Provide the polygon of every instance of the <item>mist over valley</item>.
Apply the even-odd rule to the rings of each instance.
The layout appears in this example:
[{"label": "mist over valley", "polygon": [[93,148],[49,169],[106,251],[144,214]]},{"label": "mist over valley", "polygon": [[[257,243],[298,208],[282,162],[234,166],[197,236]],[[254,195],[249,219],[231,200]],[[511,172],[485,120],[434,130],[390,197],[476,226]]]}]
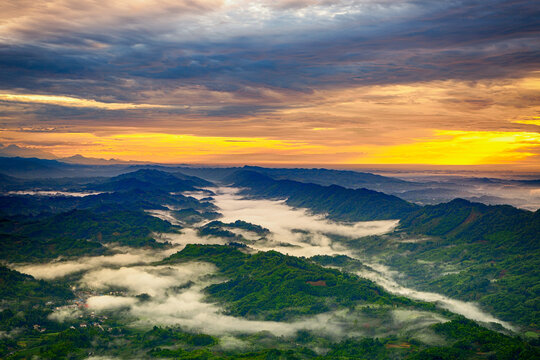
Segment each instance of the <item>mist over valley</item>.
[{"label": "mist over valley", "polygon": [[[55,180],[38,180],[48,185],[8,191],[0,200],[5,204],[21,204],[16,208],[4,208],[2,228],[7,243],[2,256],[8,274],[28,274],[31,280],[11,282],[14,289],[31,281],[63,287],[64,296],[46,301],[27,293],[16,295],[7,288],[4,312],[10,309],[12,299],[23,296],[17,307],[40,306],[43,312],[26,331],[48,333],[47,328],[103,339],[120,336],[130,343],[128,353],[116,345],[100,345],[97,355],[117,357],[151,357],[158,354],[185,354],[201,352],[210,356],[239,356],[249,350],[267,357],[268,346],[295,353],[302,335],[303,357],[332,358],[333,351],[347,346],[368,347],[367,339],[376,339],[376,354],[400,358],[442,347],[452,347],[452,341],[483,328],[494,336],[490,351],[499,352],[497,342],[521,341],[522,354],[537,350],[526,342],[535,331],[535,305],[538,299],[534,292],[526,295],[526,307],[508,309],[506,301],[522,296],[500,277],[500,271],[511,271],[513,278],[534,286],[536,273],[525,269],[537,261],[536,257],[523,258],[520,248],[538,249],[538,212],[486,205],[460,200],[433,206],[420,206],[377,191],[307,183],[270,177],[267,173],[240,169],[216,179],[214,175],[204,179],[170,170],[141,169],[107,178],[65,179],[60,187]],[[499,270],[494,263],[519,255],[525,268]],[[516,231],[516,245],[505,244],[504,255],[489,255],[501,235],[506,242],[515,240],[507,231]],[[13,327],[15,317],[2,325],[6,334],[25,333],[24,321]],[[136,345],[140,336],[154,338],[169,349]],[[510,215],[514,224],[485,228],[493,218],[502,221]],[[475,284],[484,277],[489,285],[478,291]],[[192,343],[194,334],[205,334],[201,344]],[[5,335],[6,350],[10,348],[10,339],[22,335]],[[460,252],[448,258],[448,248]],[[469,253],[467,262],[459,258]]]}]

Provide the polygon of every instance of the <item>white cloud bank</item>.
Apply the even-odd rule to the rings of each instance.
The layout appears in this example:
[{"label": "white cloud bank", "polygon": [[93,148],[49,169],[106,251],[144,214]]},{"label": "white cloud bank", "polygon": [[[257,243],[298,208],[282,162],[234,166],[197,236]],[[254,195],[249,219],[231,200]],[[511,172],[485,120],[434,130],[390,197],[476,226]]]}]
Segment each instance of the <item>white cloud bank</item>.
[{"label": "white cloud bank", "polygon": [[[218,206],[223,216],[220,220],[224,222],[233,222],[237,220],[242,220],[268,228],[273,233],[268,237],[272,242],[267,244],[261,243],[252,246],[260,250],[274,250],[296,256],[310,256],[324,254],[328,255],[339,254],[351,255],[351,251],[340,244],[332,241],[326,234],[334,234],[352,238],[357,238],[370,235],[381,235],[394,229],[399,220],[359,222],[351,224],[337,223],[318,215],[311,215],[304,209],[295,209],[287,205],[282,201],[244,199],[238,194],[238,189],[230,188],[211,189],[216,193],[214,197],[216,206]],[[293,230],[302,230],[308,232],[308,236]],[[282,247],[283,242],[289,244]]]},{"label": "white cloud bank", "polygon": [[113,267],[124,266],[134,264],[155,262],[176,251],[176,250],[157,251],[151,250],[127,248],[123,247],[114,249],[122,252],[112,255],[106,255],[90,257],[81,257],[74,260],[56,260],[49,263],[39,264],[26,264],[22,265],[16,264],[10,266],[20,272],[32,275],[36,278],[41,279],[50,280],[67,276],[79,272],[106,267]]},{"label": "white cloud bank", "polygon": [[[225,315],[222,308],[215,304],[206,302],[203,289],[217,279],[207,277],[216,271],[215,266],[205,263],[193,262],[180,264],[160,266],[135,266],[112,269],[98,269],[87,273],[80,279],[81,285],[97,291],[102,290],[121,288],[125,289],[125,295],[109,295],[93,296],[87,299],[88,311],[104,313],[123,311],[128,317],[137,319],[132,325],[145,327],[154,325],[169,326],[180,326],[184,329],[219,336],[233,336],[237,334],[247,334],[265,331],[277,336],[294,336],[298,330],[309,330],[321,335],[338,339],[351,336],[370,336],[394,333],[400,328],[406,327],[411,328],[421,326],[418,319],[419,315],[400,318],[398,328],[392,317],[374,324],[374,319],[365,316],[358,312],[350,313],[346,310],[336,311],[303,318],[292,322],[259,321]],[[61,309],[50,317],[59,320],[77,316],[84,310],[72,309]],[[438,315],[422,312],[421,323],[426,325],[447,320]],[[141,302],[135,295],[146,293],[152,296],[148,299]],[[189,282],[192,286],[182,286]]]},{"label": "white cloud bank", "polygon": [[[288,243],[296,247],[284,246],[268,243],[253,246],[260,250],[273,250],[297,256],[327,255],[342,254],[355,257],[355,251],[333,241],[323,234],[329,233],[354,238],[370,235],[379,235],[389,232],[397,225],[397,221],[384,221],[360,222],[353,224],[341,224],[316,216],[311,215],[302,209],[293,209],[281,201],[244,199],[238,195],[238,189],[224,188],[212,189],[216,193],[215,202],[225,217],[221,220],[228,223],[237,220],[243,220],[266,227],[271,230],[276,241]],[[373,281],[392,293],[405,296],[413,299],[436,303],[446,309],[476,321],[497,323],[510,330],[516,331],[513,326],[481,310],[477,304],[452,299],[440,294],[415,290],[399,285],[394,279],[395,272],[380,264],[368,264],[362,260],[367,265],[371,266],[375,271],[361,271],[358,275]],[[308,231],[308,235],[292,232],[293,228]]]}]

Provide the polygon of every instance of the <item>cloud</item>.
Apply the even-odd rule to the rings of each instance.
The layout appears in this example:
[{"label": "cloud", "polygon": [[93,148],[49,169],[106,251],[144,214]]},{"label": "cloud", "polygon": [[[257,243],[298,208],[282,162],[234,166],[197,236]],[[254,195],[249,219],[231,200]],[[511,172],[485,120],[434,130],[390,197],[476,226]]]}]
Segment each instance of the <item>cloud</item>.
[{"label": "cloud", "polygon": [[[113,1],[105,5],[85,0],[79,5],[57,0],[44,7],[39,2],[7,3],[6,22],[0,32],[6,34],[0,58],[3,68],[17,70],[2,73],[5,86],[45,91],[77,94],[81,98],[97,98],[104,95],[133,102],[145,90],[162,89],[171,90],[181,85],[203,86],[211,90],[241,92],[247,87],[286,90],[309,91],[320,88],[456,79],[473,80],[514,76],[535,70],[539,43],[533,40],[538,31],[534,20],[539,10],[526,1],[453,2],[448,4],[413,1],[259,1],[255,2],[239,1],[140,1],[132,3]],[[6,39],[18,39],[15,44]]]},{"label": "cloud", "polygon": [[[128,28],[135,30],[140,26],[153,19],[158,18],[164,21],[177,17],[210,12],[218,8],[224,3],[220,0],[152,0],[148,1],[138,0],[128,2],[115,0],[104,3],[87,0],[83,0],[76,3],[63,0],[45,1],[47,0],[27,1],[6,0],[2,4],[0,34],[7,34],[20,40],[33,38],[30,36],[45,37],[52,37],[76,31],[89,33],[96,32],[104,33],[115,28]],[[90,48],[98,49],[107,45],[98,41],[83,39],[79,42]]]},{"label": "cloud", "polygon": [[160,234],[160,238],[164,241],[170,242],[172,244],[183,247],[188,244],[212,244],[223,245],[227,243],[227,240],[213,237],[202,237],[198,235],[196,229],[184,228],[181,234],[174,233],[170,233]]},{"label": "cloud", "polygon": [[361,163],[376,163],[397,164],[401,163],[463,165],[488,164],[499,164],[519,162],[537,155],[531,151],[537,150],[540,144],[540,133],[536,132],[464,131],[436,131],[432,139],[417,139],[415,143],[396,145],[385,149],[379,153],[375,153],[371,157],[359,159]]},{"label": "cloud", "polygon": [[[292,209],[281,201],[270,201],[248,200],[229,193],[222,193],[226,188],[220,188],[214,199],[223,216],[219,221],[228,222],[233,222],[237,220],[243,220],[269,228],[272,233],[268,236],[268,242],[262,241],[259,236],[251,232],[234,229],[227,229],[242,236],[249,240],[259,240],[249,246],[262,251],[275,250],[297,256],[309,256],[321,254],[336,254],[351,253],[339,244],[332,242],[326,234],[337,234],[353,238],[370,235],[382,234],[392,230],[396,226],[396,221],[378,221],[358,223],[351,225],[338,224],[324,219],[320,216],[308,215],[304,209]],[[195,229],[184,228],[181,234],[171,233],[157,234],[160,241],[166,241],[176,246],[179,250],[188,244],[211,244],[224,245],[230,242],[230,239],[211,236],[199,236]],[[301,234],[294,231],[298,229],[308,231],[309,235]],[[231,204],[236,201],[236,205]]]},{"label": "cloud", "polygon": [[87,304],[89,309],[97,311],[109,310],[115,310],[132,306],[137,302],[136,298],[125,297],[117,296],[104,295],[102,296],[92,297],[87,300]]},{"label": "cloud", "polygon": [[[315,164],[356,162],[362,153],[373,153],[372,145],[394,145],[428,135],[432,130],[487,131],[530,131],[534,123],[522,121],[538,114],[538,60],[540,49],[537,21],[540,9],[529,1],[502,0],[435,2],[431,1],[339,0],[222,1],[218,0],[173,1],[169,0],[96,2],[92,1],[39,0],[35,1],[4,1],[0,6],[0,94],[0,127],[12,130],[39,124],[77,140],[77,133],[95,134],[99,132],[182,135],[266,139],[280,141],[292,149],[300,143],[313,148],[302,152],[248,149],[230,154],[218,143],[211,144],[215,157],[204,156],[196,161],[227,163],[242,161],[253,163],[294,163]],[[97,143],[92,150],[96,156],[119,157],[103,151],[116,148]],[[61,155],[69,156],[81,152],[73,147]],[[122,154],[137,161],[137,152]],[[23,145],[24,137],[19,135],[17,145]]]},{"label": "cloud", "polygon": [[[146,327],[155,325],[168,326],[180,326],[184,329],[230,338],[231,335],[269,332],[276,336],[294,336],[298,330],[310,330],[322,336],[337,339],[352,336],[381,335],[395,332],[394,320],[381,317],[374,319],[357,312],[351,313],[346,310],[342,310],[305,317],[290,322],[260,321],[224,315],[223,310],[215,304],[207,302],[202,288],[217,280],[207,277],[215,271],[212,265],[201,263],[185,263],[168,266],[134,266],[115,269],[97,270],[85,274],[80,282],[81,286],[97,291],[122,288],[127,289],[124,295],[106,295],[92,296],[87,299],[88,311],[103,313],[115,312],[118,316],[120,310],[130,319],[136,319],[131,325]],[[399,322],[400,328],[424,327],[437,322],[446,321],[441,317],[427,312],[406,318],[402,317]],[[51,318],[59,321],[71,317],[77,317],[84,310],[78,310],[61,308],[52,314]],[[142,291],[151,294],[151,299],[141,301],[134,296]],[[238,347],[246,344],[231,341],[225,347]],[[357,323],[375,325],[367,329],[358,327]],[[186,281],[190,281],[191,287],[184,286]],[[418,322],[418,317],[422,317],[422,323]],[[140,284],[135,279],[140,278]]]},{"label": "cloud", "polygon": [[49,104],[66,107],[85,108],[93,108],[111,110],[145,109],[160,109],[173,108],[173,107],[164,105],[144,104],[122,103],[109,103],[101,102],[90,99],[84,99],[62,96],[28,94],[4,94],[0,93],[0,101],[45,104]]},{"label": "cloud", "polygon": [[167,288],[184,285],[193,280],[199,279],[216,271],[215,267],[211,264],[206,264],[193,263],[185,265],[170,267],[164,266],[126,267],[122,267],[118,269],[102,268],[88,272],[82,277],[80,281],[83,286],[101,290],[113,287],[119,287],[123,289],[127,289],[128,293],[135,295],[146,293],[151,296],[155,296],[162,295]]},{"label": "cloud", "polygon": [[[338,336],[343,336],[340,325],[341,321],[338,314],[324,314],[290,323],[267,321],[256,321],[224,315],[221,308],[214,304],[206,302],[202,289],[216,279],[208,279],[208,276],[216,271],[214,265],[202,263],[186,263],[168,266],[134,266],[111,269],[99,269],[87,272],[80,280],[80,286],[97,291],[104,291],[121,288],[126,290],[125,295],[106,295],[92,296],[87,299],[88,311],[109,312],[123,309],[129,316],[137,319],[134,324],[139,326],[160,325],[170,326],[179,325],[186,329],[215,335],[262,332],[268,331],[276,335],[292,336],[298,329],[310,329],[321,332],[329,331]],[[82,310],[67,308],[60,308],[51,315],[51,319],[61,321],[67,318],[78,316]],[[148,300],[140,302],[134,295],[146,293],[152,297]],[[190,286],[182,286],[189,282]]]},{"label": "cloud", "polygon": [[[188,134],[146,133],[133,133],[107,134],[100,136],[90,133],[26,133],[26,141],[40,141],[44,144],[54,143],[52,152],[61,157],[69,156],[73,147],[72,142],[77,141],[78,154],[88,157],[114,158],[121,159],[136,157],[141,161],[155,162],[157,154],[171,154],[167,157],[161,157],[161,162],[178,163],[185,161],[211,161],[222,154],[216,154],[216,149],[220,148],[223,153],[231,155],[242,155],[248,153],[264,153],[270,150],[287,153],[300,153],[305,149],[313,149],[318,147],[297,141],[286,141],[270,139],[262,137],[234,137],[212,136],[196,136]],[[7,136],[14,133],[10,131],[0,132],[0,139],[7,140]],[[115,156],[107,156],[103,152],[112,150]],[[88,144],[88,149],[83,147]],[[322,153],[323,147],[319,147]]]},{"label": "cloud", "polygon": [[[216,194],[213,198],[223,216],[220,220],[224,222],[233,222],[237,220],[242,220],[263,226],[271,231],[270,243],[264,244],[255,243],[253,246],[262,250],[277,249],[282,252],[297,256],[311,256],[321,254],[350,254],[349,250],[330,240],[326,234],[335,234],[351,238],[356,238],[371,235],[379,235],[389,232],[396,226],[398,221],[382,221],[360,222],[352,224],[340,224],[326,219],[322,216],[308,214],[307,209],[293,209],[281,201],[244,199],[235,193],[240,189],[222,188],[212,189]],[[310,236],[306,237],[306,235],[293,230],[302,230],[310,232]],[[294,245],[279,246],[280,242]]]},{"label": "cloud", "polygon": [[170,250],[159,252],[129,248],[116,248],[115,250],[123,252],[112,255],[107,255],[91,257],[80,257],[76,260],[57,260],[49,263],[37,264],[26,264],[28,265],[15,264],[11,266],[18,271],[31,275],[39,279],[49,280],[64,277],[76,273],[104,267],[115,267],[143,263],[148,263],[162,259],[175,250]]},{"label": "cloud", "polygon": [[[277,241],[290,243],[288,247],[277,244],[265,244],[259,245],[255,243],[254,247],[263,250],[275,250],[297,256],[305,256],[343,254],[357,258],[358,254],[353,250],[332,241],[323,233],[332,233],[355,238],[370,235],[383,234],[392,230],[396,223],[391,221],[361,222],[351,225],[343,225],[314,216],[307,215],[302,209],[294,209],[278,201],[244,199],[235,195],[236,189],[224,188],[215,190],[215,203],[223,214],[222,221],[226,222],[239,219],[261,225],[271,230]],[[478,321],[498,323],[509,329],[515,329],[508,323],[500,320],[485,312],[473,303],[455,300],[439,294],[419,291],[402,286],[394,279],[400,274],[379,263],[370,263],[364,259],[360,260],[372,269],[358,272],[359,276],[372,280],[388,291],[392,293],[423,301],[434,302],[451,311]],[[299,236],[291,232],[292,229],[301,229],[309,232],[307,236]],[[409,316],[405,317],[403,312],[395,313],[396,321],[410,320]],[[436,317],[429,320],[439,322],[444,320]]]},{"label": "cloud", "polygon": [[[449,298],[440,294],[422,291],[419,291],[402,286],[395,281],[395,277],[400,275],[395,271],[390,271],[387,266],[380,264],[363,262],[373,270],[363,270],[356,273],[360,276],[366,278],[375,282],[389,292],[395,294],[422,301],[433,302],[444,308],[473,320],[489,323],[492,322],[497,323],[510,330],[515,331],[515,327],[508,323],[500,320],[480,309],[477,304],[470,302],[466,302]],[[402,318],[398,312],[396,319]]]}]

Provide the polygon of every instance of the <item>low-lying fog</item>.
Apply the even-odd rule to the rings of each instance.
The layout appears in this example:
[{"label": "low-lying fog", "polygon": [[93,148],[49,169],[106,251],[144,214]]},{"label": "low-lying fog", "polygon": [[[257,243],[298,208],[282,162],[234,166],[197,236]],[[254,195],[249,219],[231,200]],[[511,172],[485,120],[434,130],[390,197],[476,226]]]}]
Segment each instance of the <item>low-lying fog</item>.
[{"label": "low-lying fog", "polygon": [[[215,276],[216,268],[208,263],[193,263],[165,266],[151,264],[180,250],[188,243],[211,244],[226,244],[228,239],[198,236],[197,231],[191,228],[184,228],[181,234],[156,234],[157,241],[168,241],[175,246],[165,251],[116,248],[118,254],[107,256],[85,257],[72,261],[56,261],[46,264],[15,265],[16,270],[44,279],[62,278],[70,275],[74,286],[80,289],[91,289],[94,294],[86,299],[89,310],[102,313],[113,312],[134,319],[133,325],[180,325],[185,328],[214,335],[226,335],[267,331],[279,336],[293,335],[297,330],[304,329],[336,337],[353,336],[379,336],[422,328],[445,319],[435,313],[399,310],[389,311],[388,318],[382,320],[357,312],[350,313],[339,311],[308,317],[292,322],[256,321],[224,315],[222,307],[205,301],[203,289],[211,283],[226,280]],[[266,238],[250,242],[250,247],[259,250],[273,250],[296,256],[303,256],[344,254],[355,257],[355,251],[342,244],[332,241],[326,234],[336,234],[351,238],[388,233],[397,225],[397,221],[380,221],[343,224],[328,220],[321,216],[315,216],[302,209],[293,209],[281,201],[244,199],[237,194],[237,189],[220,188],[211,190],[215,191],[214,202],[224,216],[219,220],[226,223],[242,220],[265,227],[272,232]],[[373,270],[366,270],[358,274],[377,283],[390,292],[421,300],[436,302],[442,307],[475,320],[486,322],[496,322],[511,330],[511,326],[482,311],[477,305],[447,298],[439,294],[418,291],[401,286],[395,280],[395,274],[379,264],[369,264]],[[82,310],[65,307],[53,313],[52,318],[59,320],[78,316]],[[172,221],[168,212],[150,212],[155,216]]]},{"label": "low-lying fog", "polygon": [[39,279],[51,280],[64,277],[70,275],[95,269],[111,267],[126,266],[137,264],[144,264],[157,261],[176,252],[179,249],[168,249],[164,251],[159,251],[144,249],[136,249],[125,247],[117,247],[112,249],[117,253],[113,255],[107,255],[88,257],[81,257],[75,260],[63,260],[53,261],[46,264],[40,264],[15,265],[11,267],[23,273],[29,274]]},{"label": "low-lying fog", "polygon": [[[265,243],[262,247],[255,244],[251,247],[261,250],[274,250],[296,256],[330,255],[341,254],[355,257],[354,250],[347,248],[341,244],[334,242],[324,234],[330,233],[355,238],[371,235],[378,235],[387,233],[394,229],[398,222],[393,220],[389,221],[360,222],[350,225],[337,223],[319,216],[309,215],[304,209],[293,209],[281,201],[244,199],[237,195],[237,189],[221,188],[212,190],[216,193],[215,202],[223,216],[222,222],[232,222],[236,220],[242,220],[263,226],[271,230],[276,241],[295,245],[295,248],[277,245],[272,247],[270,243]],[[359,275],[375,282],[390,292],[419,300],[434,302],[451,311],[477,321],[498,323],[508,329],[514,330],[512,326],[484,312],[475,304],[452,299],[436,293],[422,292],[399,285],[393,278],[398,273],[390,271],[383,264],[365,264],[371,267],[372,271],[365,270]],[[309,231],[309,236],[293,232],[294,228]]]},{"label": "low-lying fog", "polygon": [[[143,325],[180,325],[184,328],[216,335],[267,331],[278,336],[290,336],[300,329],[307,329],[321,334],[330,333],[337,337],[344,337],[345,331],[357,335],[367,335],[365,331],[353,328],[353,322],[342,312],[326,313],[289,323],[269,321],[256,321],[224,315],[221,308],[214,304],[204,302],[203,288],[217,280],[208,276],[217,271],[211,264],[196,262],[169,266],[140,266],[93,270],[85,274],[80,281],[81,286],[99,290],[106,290],[112,288],[120,288],[124,290],[124,296],[115,296],[107,295],[90,297],[87,301],[90,310],[102,312],[107,311],[123,311],[138,319],[135,323]],[[406,318],[402,321],[406,327],[421,322],[433,323],[445,320],[426,312],[420,320],[414,317]],[[377,329],[377,333],[390,333],[395,322]],[[136,296],[144,293],[150,295],[150,299],[141,302]],[[362,320],[361,316],[357,315],[355,320]],[[373,321],[366,318],[365,321]]]},{"label": "low-lying fog", "polygon": [[497,172],[491,171],[485,172],[469,171],[457,172],[452,170],[428,171],[393,171],[375,171],[374,173],[385,176],[394,177],[405,180],[415,182],[422,185],[412,191],[388,189],[378,189],[384,192],[391,193],[409,201],[425,204],[435,204],[449,201],[455,198],[462,198],[491,205],[508,204],[520,208],[535,211],[540,208],[540,185],[538,181],[540,177],[539,173],[517,173],[505,171]]},{"label": "low-lying fog", "polygon": [[483,311],[475,304],[470,302],[466,302],[449,298],[440,294],[429,292],[419,291],[402,286],[396,282],[395,277],[399,276],[399,272],[392,271],[384,265],[375,263],[373,264],[363,262],[373,270],[364,270],[357,272],[358,275],[373,281],[391,293],[405,296],[412,299],[433,302],[437,304],[443,308],[464,316],[470,319],[483,322],[490,322],[497,323],[510,330],[515,331],[514,327],[508,323],[500,320]]},{"label": "low-lying fog", "polygon": [[[58,309],[51,315],[51,319],[59,321],[75,318],[87,311],[93,311],[99,313],[121,315],[134,320],[132,325],[139,326],[166,325],[180,325],[185,329],[206,333],[218,336],[223,335],[246,334],[266,331],[276,336],[291,336],[301,329],[309,330],[320,335],[337,339],[347,336],[384,336],[406,331],[413,333],[417,330],[438,322],[447,321],[442,317],[434,313],[405,310],[390,310],[385,318],[366,315],[358,312],[352,314],[344,310],[311,316],[292,322],[258,321],[224,315],[222,310],[218,305],[205,302],[203,290],[206,286],[224,280],[210,276],[216,273],[216,267],[210,263],[197,262],[169,265],[150,265],[142,263],[157,260],[157,253],[144,260],[144,251],[132,257],[123,254],[93,258],[80,258],[76,267],[76,262],[65,262],[61,268],[58,263],[21,267],[17,269],[32,274],[38,278],[59,278],[79,272],[84,271],[77,281],[75,287],[81,289],[91,289],[94,294],[86,298],[87,310],[66,306]],[[160,253],[161,257],[167,254]]]},{"label": "low-lying fog", "polygon": [[52,197],[56,196],[63,197],[83,197],[93,195],[98,195],[104,192],[73,192],[59,191],[53,190],[55,191],[33,190],[29,190],[25,191],[11,191],[6,194],[13,195],[24,195],[39,196]]},{"label": "low-lying fog", "polygon": [[223,216],[220,220],[226,223],[242,220],[265,227],[271,231],[270,241],[261,244],[255,243],[252,247],[262,250],[274,250],[296,256],[304,256],[344,254],[351,255],[350,250],[337,243],[333,242],[326,234],[336,234],[351,238],[355,238],[370,235],[378,235],[386,233],[394,229],[398,222],[397,220],[364,222],[360,222],[352,224],[341,224],[326,219],[322,216],[310,215],[306,210],[292,208],[281,201],[244,199],[237,194],[238,190],[229,188],[211,189],[216,193],[215,202]]}]

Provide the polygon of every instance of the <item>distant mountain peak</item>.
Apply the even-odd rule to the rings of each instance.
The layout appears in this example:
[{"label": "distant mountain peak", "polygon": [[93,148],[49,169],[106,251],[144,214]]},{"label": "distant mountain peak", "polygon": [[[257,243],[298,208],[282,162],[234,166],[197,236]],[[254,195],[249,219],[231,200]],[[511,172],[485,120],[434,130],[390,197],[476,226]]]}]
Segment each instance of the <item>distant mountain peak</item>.
[{"label": "distant mountain peak", "polygon": [[11,144],[6,146],[0,145],[0,157],[15,157],[30,158],[53,159],[58,159],[54,154],[35,148],[21,147],[14,144]]},{"label": "distant mountain peak", "polygon": [[85,157],[85,156],[78,154],[72,156],[66,157],[59,159],[59,160],[67,163],[87,165],[101,165],[124,164],[130,164],[134,162],[130,161],[125,161],[112,158],[109,159]]}]

